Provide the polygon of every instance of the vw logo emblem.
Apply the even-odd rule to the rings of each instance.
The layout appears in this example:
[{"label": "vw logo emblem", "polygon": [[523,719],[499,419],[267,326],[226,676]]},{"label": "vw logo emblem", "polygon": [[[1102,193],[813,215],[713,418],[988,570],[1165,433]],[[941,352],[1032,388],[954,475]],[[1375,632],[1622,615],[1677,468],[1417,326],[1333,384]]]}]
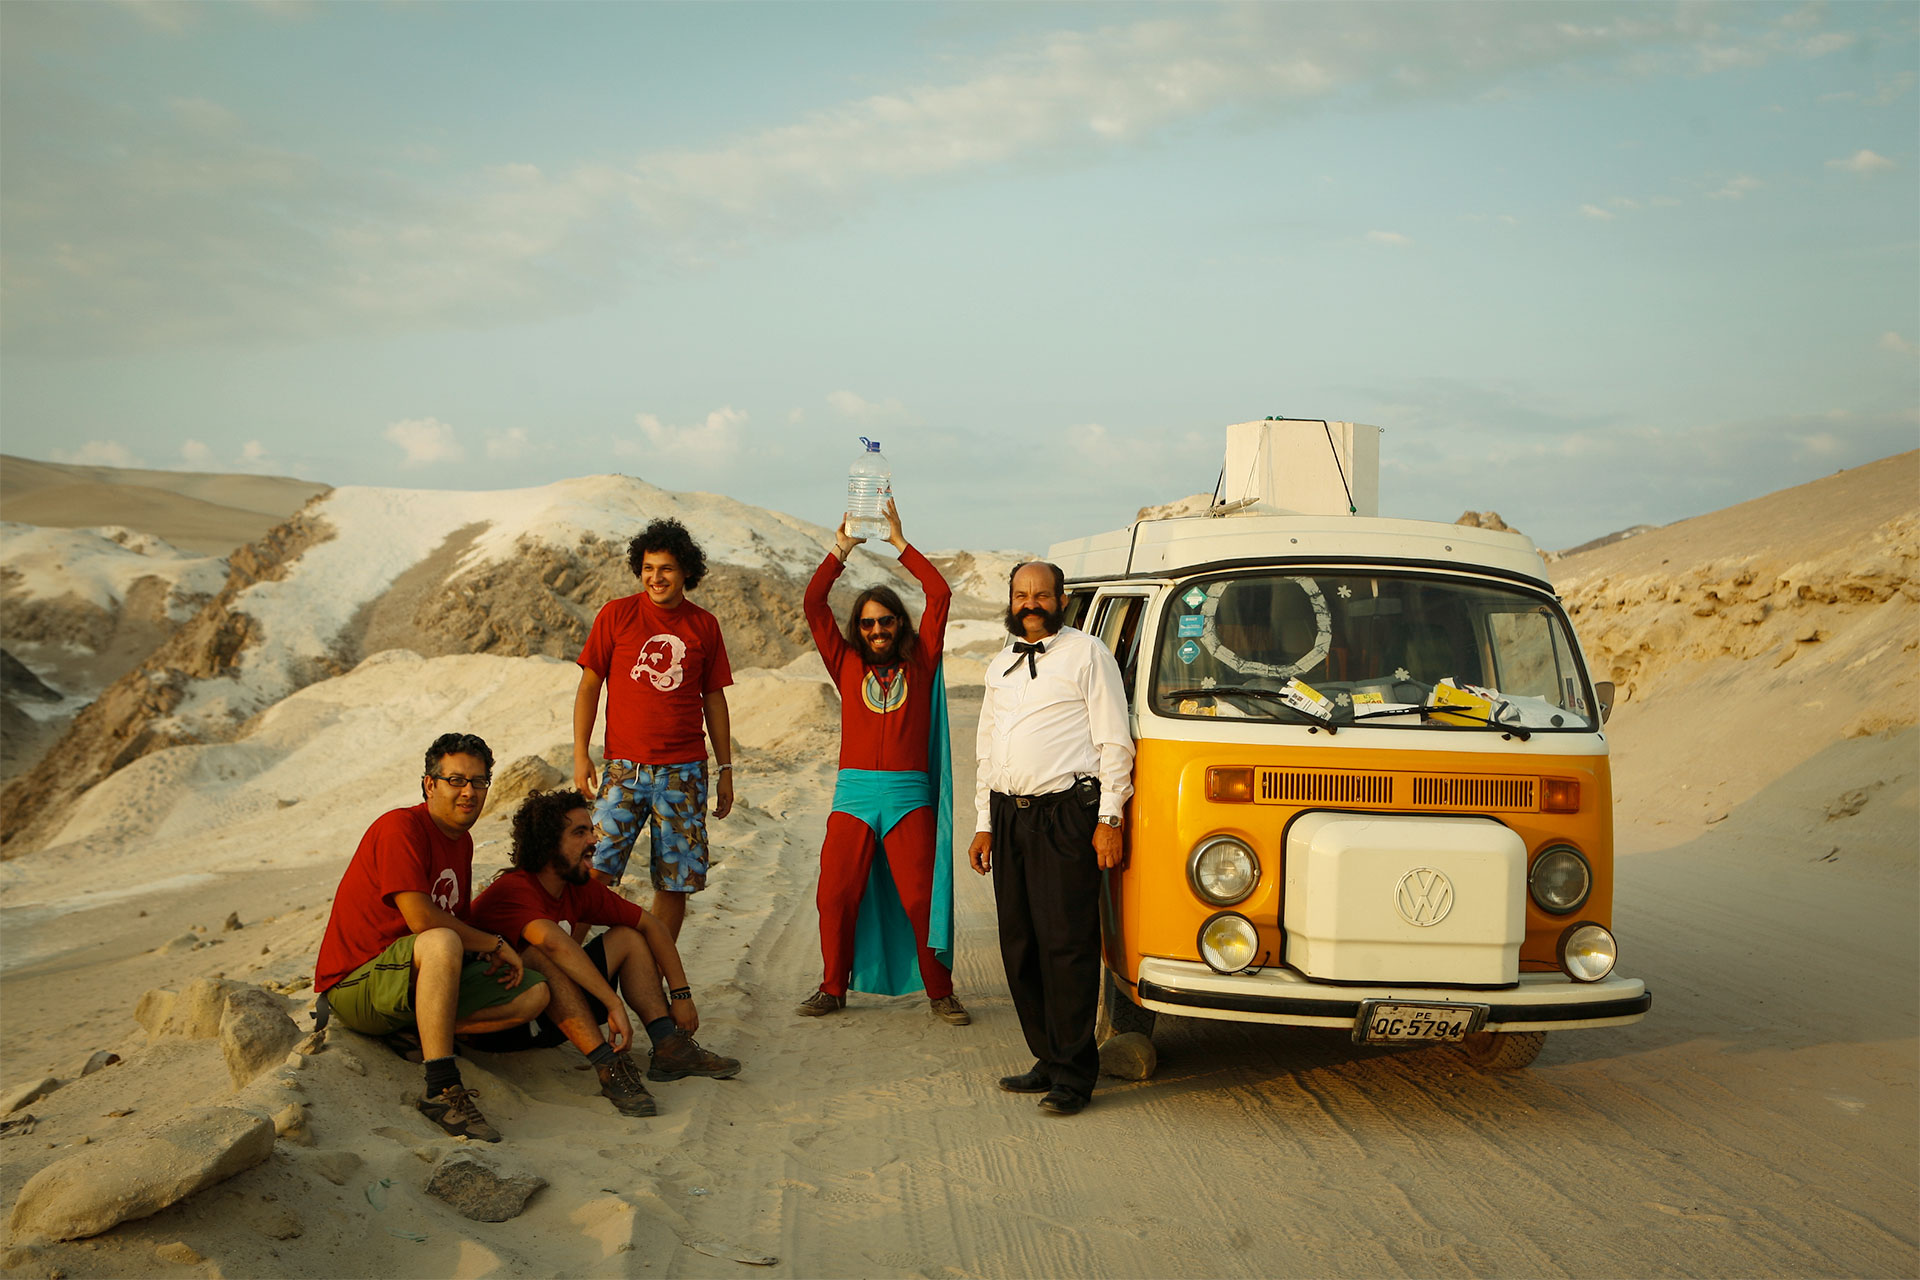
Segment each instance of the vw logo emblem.
[{"label": "vw logo emblem", "polygon": [[1395,894],[1395,905],[1401,917],[1413,926],[1428,927],[1440,923],[1449,913],[1454,903],[1454,888],[1445,874],[1436,869],[1423,867],[1410,870],[1399,879]]}]

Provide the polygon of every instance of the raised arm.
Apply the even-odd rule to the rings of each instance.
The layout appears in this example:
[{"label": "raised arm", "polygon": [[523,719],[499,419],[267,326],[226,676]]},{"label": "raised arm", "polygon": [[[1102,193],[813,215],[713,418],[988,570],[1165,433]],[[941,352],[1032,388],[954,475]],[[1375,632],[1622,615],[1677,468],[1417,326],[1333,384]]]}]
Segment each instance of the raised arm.
[{"label": "raised arm", "polygon": [[925,596],[926,604],[918,629],[919,642],[931,661],[937,662],[944,650],[944,634],[948,619],[952,596],[951,588],[933,564],[912,545],[903,545],[899,561],[919,581]]}]

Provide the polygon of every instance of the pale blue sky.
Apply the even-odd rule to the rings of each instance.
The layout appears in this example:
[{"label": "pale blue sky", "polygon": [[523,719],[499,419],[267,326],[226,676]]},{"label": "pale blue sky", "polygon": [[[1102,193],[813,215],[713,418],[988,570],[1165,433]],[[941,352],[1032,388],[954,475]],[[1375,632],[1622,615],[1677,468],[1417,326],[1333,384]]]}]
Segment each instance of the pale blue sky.
[{"label": "pale blue sky", "polygon": [[1920,444],[1920,143],[1918,5],[1198,5],[36,4],[0,4],[0,449],[55,460],[285,473],[328,482],[484,489],[618,470],[675,489],[711,489],[829,523],[859,434],[885,443],[912,534],[925,546],[1030,546],[1124,523],[1136,506],[1212,487],[1226,423],[1278,413],[1382,425],[1384,512],[1437,519],[1493,507],[1548,547],[1712,509]]}]

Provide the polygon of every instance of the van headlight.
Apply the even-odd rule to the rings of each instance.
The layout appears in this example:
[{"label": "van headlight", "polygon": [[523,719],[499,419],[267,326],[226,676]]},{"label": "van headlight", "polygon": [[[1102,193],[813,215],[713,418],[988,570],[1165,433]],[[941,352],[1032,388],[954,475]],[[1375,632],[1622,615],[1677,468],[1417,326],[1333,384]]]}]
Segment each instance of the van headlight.
[{"label": "van headlight", "polygon": [[1243,916],[1229,912],[1220,912],[1209,918],[1201,927],[1198,937],[1198,947],[1202,958],[1212,969],[1221,974],[1233,974],[1241,972],[1252,966],[1257,956],[1258,938],[1256,927]]},{"label": "van headlight", "polygon": [[1190,884],[1196,894],[1209,903],[1224,906],[1241,902],[1251,894],[1258,883],[1260,871],[1258,860],[1251,849],[1243,842],[1230,836],[1215,836],[1202,841],[1190,856],[1188,870]]},{"label": "van headlight", "polygon": [[1544,911],[1563,916],[1576,910],[1586,902],[1592,887],[1591,871],[1584,857],[1573,846],[1562,844],[1549,847],[1536,858],[1529,873],[1529,890],[1533,899]]},{"label": "van headlight", "polygon": [[1605,978],[1613,969],[1617,960],[1617,943],[1608,929],[1594,922],[1580,922],[1570,926],[1561,934],[1557,949],[1561,968],[1576,982],[1592,982]]}]

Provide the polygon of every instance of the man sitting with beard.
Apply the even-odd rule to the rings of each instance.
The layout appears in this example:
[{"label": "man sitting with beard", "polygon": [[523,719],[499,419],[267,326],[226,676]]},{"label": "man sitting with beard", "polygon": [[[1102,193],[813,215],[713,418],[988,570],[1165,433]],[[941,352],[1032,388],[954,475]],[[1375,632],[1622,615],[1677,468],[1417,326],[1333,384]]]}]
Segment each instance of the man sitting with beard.
[{"label": "man sitting with beard", "polygon": [[837,785],[823,845],[817,898],[824,975],[818,990],[797,1007],[801,1016],[821,1016],[844,1009],[849,988],[888,996],[924,989],[935,1015],[954,1026],[972,1021],[952,991],[951,775],[941,658],[952,591],[933,565],[904,539],[896,506],[888,500],[889,541],[925,591],[926,605],[917,636],[899,596],[885,586],[869,588],[858,596],[843,635],[836,627],[827,597],[857,539],[842,522],[830,551],[806,588],[804,607],[811,634],[842,699],[842,738]]},{"label": "man sitting with beard", "polygon": [[[512,819],[512,868],[498,876],[474,901],[473,918],[525,950],[528,966],[545,974],[552,998],[537,1023],[467,1039],[469,1046],[495,1052],[554,1046],[570,1040],[598,1070],[602,1093],[625,1115],[649,1116],[658,1110],[628,1052],[634,1036],[621,996],[638,1011],[654,1048],[647,1079],[669,1081],[692,1075],[726,1079],[739,1072],[740,1062],[704,1050],[691,1036],[701,1022],[674,941],[665,923],[595,881],[590,872],[596,837],[589,801],[580,791],[568,790],[529,794]],[[592,925],[611,926],[583,947],[580,943]],[[611,1043],[601,1035],[602,1023],[612,1034]]]}]

